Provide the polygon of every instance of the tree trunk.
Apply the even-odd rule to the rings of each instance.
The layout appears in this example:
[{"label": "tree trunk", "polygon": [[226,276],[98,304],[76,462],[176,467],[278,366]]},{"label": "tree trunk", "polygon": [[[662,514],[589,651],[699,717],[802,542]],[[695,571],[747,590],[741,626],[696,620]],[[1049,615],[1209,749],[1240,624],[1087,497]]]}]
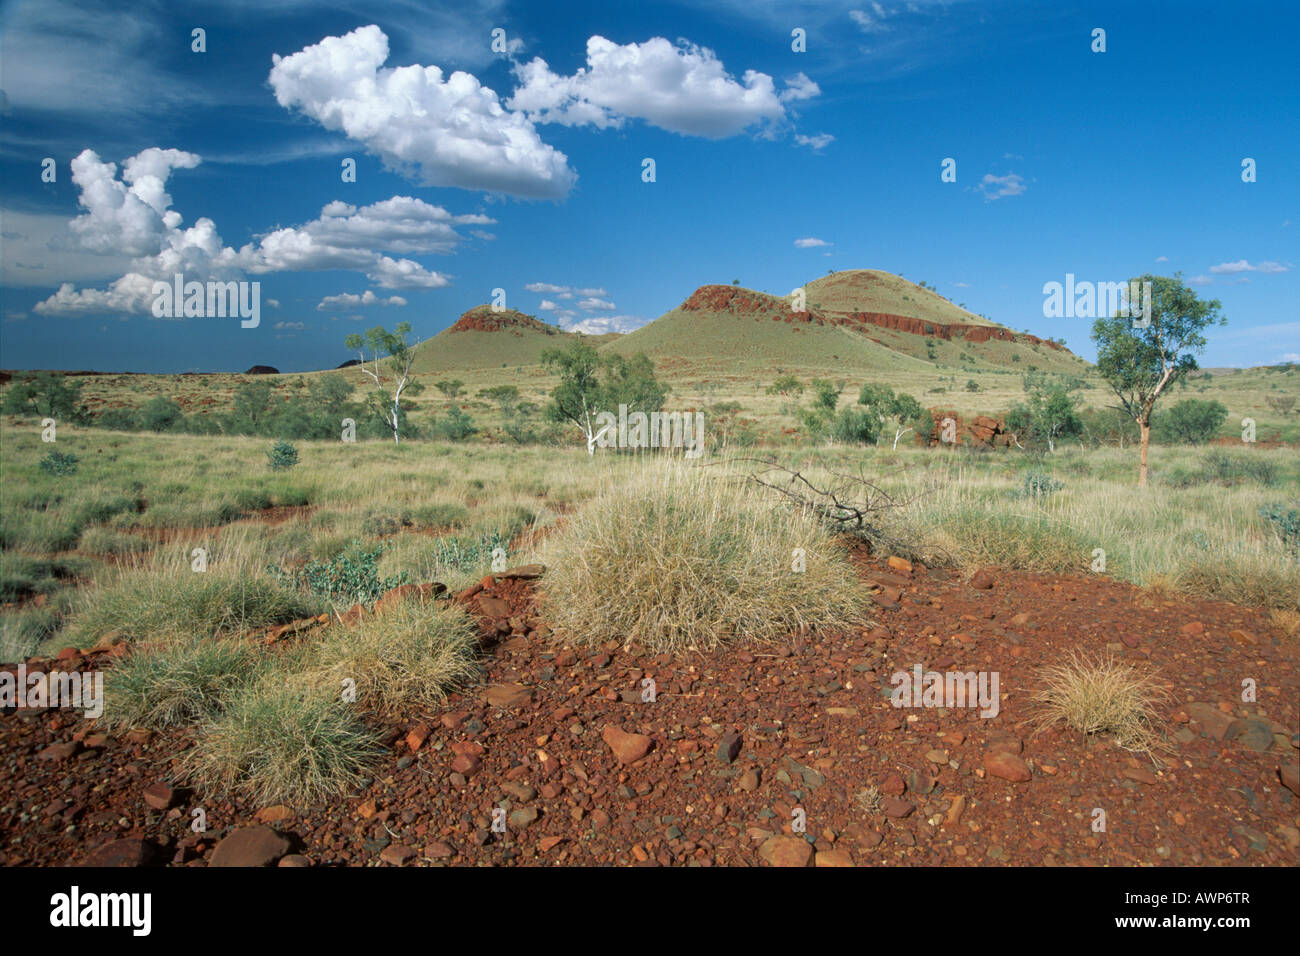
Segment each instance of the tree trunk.
[{"label": "tree trunk", "polygon": [[1139,487],[1145,487],[1148,482],[1148,458],[1150,434],[1150,427],[1149,420],[1142,420],[1138,422],[1140,429],[1140,458]]}]

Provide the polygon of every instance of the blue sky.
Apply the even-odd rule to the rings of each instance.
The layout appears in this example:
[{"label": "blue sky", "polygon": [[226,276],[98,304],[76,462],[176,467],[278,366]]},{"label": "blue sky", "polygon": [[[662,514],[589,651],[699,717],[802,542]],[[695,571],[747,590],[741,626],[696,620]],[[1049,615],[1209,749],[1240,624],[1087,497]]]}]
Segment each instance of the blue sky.
[{"label": "blue sky", "polygon": [[[706,3],[298,2],[288,0],[114,4],[11,0],[0,9],[0,367],[157,371],[241,370],[256,362],[295,372],[343,362],[347,333],[406,320],[423,339],[502,288],[508,305],[570,329],[627,330],[654,319],[705,283],[740,283],[782,295],[831,269],[880,268],[920,281],[1009,327],[1057,339],[1092,359],[1088,319],[1045,319],[1043,283],[1182,272],[1203,296],[1221,299],[1229,326],[1213,331],[1202,365],[1253,365],[1300,359],[1300,71],[1294,49],[1300,6],[1290,3],[778,2],[717,0]],[[261,324],[249,330],[232,318],[154,318],[151,283],[181,270],[187,279],[260,281]],[[941,160],[956,159],[956,183],[941,182]],[[356,182],[341,181],[343,159],[355,159]],[[43,158],[54,158],[56,182],[42,182]],[[1256,182],[1241,181],[1245,157],[1255,160]],[[1092,52],[1094,28],[1105,29],[1105,53]],[[206,52],[193,52],[192,29],[204,29]],[[655,160],[655,182],[642,182],[643,159]],[[806,52],[792,50],[794,29],[806,32]]]}]

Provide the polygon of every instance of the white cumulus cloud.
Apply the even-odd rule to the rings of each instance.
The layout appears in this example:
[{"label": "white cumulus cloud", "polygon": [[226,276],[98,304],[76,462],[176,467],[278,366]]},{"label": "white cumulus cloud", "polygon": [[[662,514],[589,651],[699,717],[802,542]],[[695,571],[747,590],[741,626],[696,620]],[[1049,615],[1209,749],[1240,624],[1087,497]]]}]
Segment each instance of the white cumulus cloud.
[{"label": "white cumulus cloud", "polygon": [[275,55],[269,81],[280,106],[299,109],[329,130],[340,131],[397,170],[412,167],[425,185],[483,190],[533,198],[561,198],[568,193],[577,179],[564,154],[543,142],[530,119],[521,112],[503,108],[496,93],[467,72],[456,71],[447,76],[436,66],[383,67],[389,56],[388,38],[378,26],[368,25],[340,37],[328,37],[287,57]]},{"label": "white cumulus cloud", "polygon": [[71,162],[83,213],[69,223],[69,238],[83,250],[111,255],[131,254],[129,270],[107,288],[78,290],[69,282],[35,308],[45,315],[74,315],[98,311],[151,314],[151,282],[183,273],[187,280],[227,279],[287,271],[349,270],[362,273],[373,283],[387,289],[428,289],[449,285],[449,278],[408,258],[395,258],[385,253],[408,254],[448,253],[462,240],[454,225],[494,221],[480,214],[456,216],[442,208],[411,197],[394,197],[359,208],[337,200],[324,206],[319,218],[302,226],[278,228],[237,250],[224,244],[214,221],[204,216],[187,228],[164,188],[172,169],[197,167],[200,157],[180,151],[149,148],[124,162],[119,180],[116,164],[103,162],[93,150],[85,150]]},{"label": "white cumulus cloud", "polygon": [[976,188],[984,195],[987,202],[1006,197],[1019,195],[1026,191],[1026,187],[1022,177],[1015,173],[1010,173],[1004,176],[996,176],[992,174],[986,174]]},{"label": "white cumulus cloud", "polygon": [[640,43],[619,44],[598,35],[587,40],[586,66],[570,76],[557,75],[541,57],[514,68],[521,83],[507,103],[508,108],[525,112],[532,121],[573,126],[590,125],[600,129],[622,127],[628,119],[639,119],[670,132],[715,139],[736,135],[756,124],[778,122],[786,118],[784,99],[805,99],[818,94],[817,85],[800,73],[778,94],[772,76],[748,69],[738,81],[729,74],[713,51],[687,42],[676,45],[659,36]]},{"label": "white cumulus cloud", "polygon": [[377,305],[382,306],[405,306],[409,303],[402,296],[393,296],[386,298],[379,297],[371,290],[366,290],[363,294],[345,293],[324,297],[316,307],[317,311],[344,311],[363,306]]},{"label": "white cumulus cloud", "polygon": [[1236,274],[1244,272],[1258,272],[1268,274],[1275,274],[1289,271],[1290,266],[1273,261],[1267,261],[1252,265],[1247,259],[1241,259],[1234,262],[1226,262],[1210,267],[1209,272],[1213,274]]}]

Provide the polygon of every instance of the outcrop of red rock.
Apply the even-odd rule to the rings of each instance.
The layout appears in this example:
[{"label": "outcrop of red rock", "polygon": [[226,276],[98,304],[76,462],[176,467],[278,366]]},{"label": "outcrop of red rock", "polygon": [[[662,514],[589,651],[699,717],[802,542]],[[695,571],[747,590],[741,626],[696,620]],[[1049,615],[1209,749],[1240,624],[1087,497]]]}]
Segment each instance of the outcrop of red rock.
[{"label": "outcrop of red rock", "polygon": [[488,305],[480,305],[466,311],[447,331],[454,332],[478,331],[483,332],[507,331],[520,336],[525,328],[548,335],[562,334],[559,328],[545,324],[533,317],[512,309],[507,309],[497,312]]}]

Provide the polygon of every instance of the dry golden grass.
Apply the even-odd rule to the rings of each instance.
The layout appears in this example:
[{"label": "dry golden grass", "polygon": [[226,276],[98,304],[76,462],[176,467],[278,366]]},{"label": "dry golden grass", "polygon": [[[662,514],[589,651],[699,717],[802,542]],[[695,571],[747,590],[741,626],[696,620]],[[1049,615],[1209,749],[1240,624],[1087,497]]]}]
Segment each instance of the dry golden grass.
[{"label": "dry golden grass", "polygon": [[478,677],[477,635],[471,619],[460,607],[409,600],[384,609],[383,614],[368,616],[352,627],[330,627],[316,648],[308,672],[311,679],[336,689],[345,678],[355,681],[357,705],[367,712],[407,717],[416,709],[438,707],[454,689],[463,688]]},{"label": "dry golden grass", "polygon": [[283,802],[300,806],[339,795],[358,785],[381,752],[378,733],[360,722],[352,705],[342,703],[335,688],[326,688],[272,674],[244,688],[227,702],[225,711],[201,724],[195,746],[180,755],[178,770],[181,779],[218,798],[236,794],[263,805]]},{"label": "dry golden grass", "polygon": [[1276,609],[1270,612],[1270,623],[1287,638],[1294,638],[1300,635],[1300,611],[1285,609]]},{"label": "dry golden grass", "polygon": [[[845,548],[812,516],[768,497],[759,488],[721,473],[666,459],[647,462],[634,474],[606,475],[602,491],[544,543],[541,553],[548,570],[542,597],[558,637],[579,643],[596,643],[615,638],[660,651],[688,649],[710,650],[740,640],[775,642],[794,631],[860,623],[865,619],[867,600],[846,559]],[[794,571],[796,549],[803,551],[804,571]]]},{"label": "dry golden grass", "polygon": [[1039,732],[1061,721],[1086,736],[1106,735],[1124,750],[1149,754],[1162,746],[1161,722],[1156,708],[1167,701],[1167,693],[1153,676],[1140,673],[1130,665],[1119,663],[1109,656],[1095,658],[1074,652],[1068,662],[1047,666],[1038,673],[1042,687],[1031,698],[1035,706]]}]

